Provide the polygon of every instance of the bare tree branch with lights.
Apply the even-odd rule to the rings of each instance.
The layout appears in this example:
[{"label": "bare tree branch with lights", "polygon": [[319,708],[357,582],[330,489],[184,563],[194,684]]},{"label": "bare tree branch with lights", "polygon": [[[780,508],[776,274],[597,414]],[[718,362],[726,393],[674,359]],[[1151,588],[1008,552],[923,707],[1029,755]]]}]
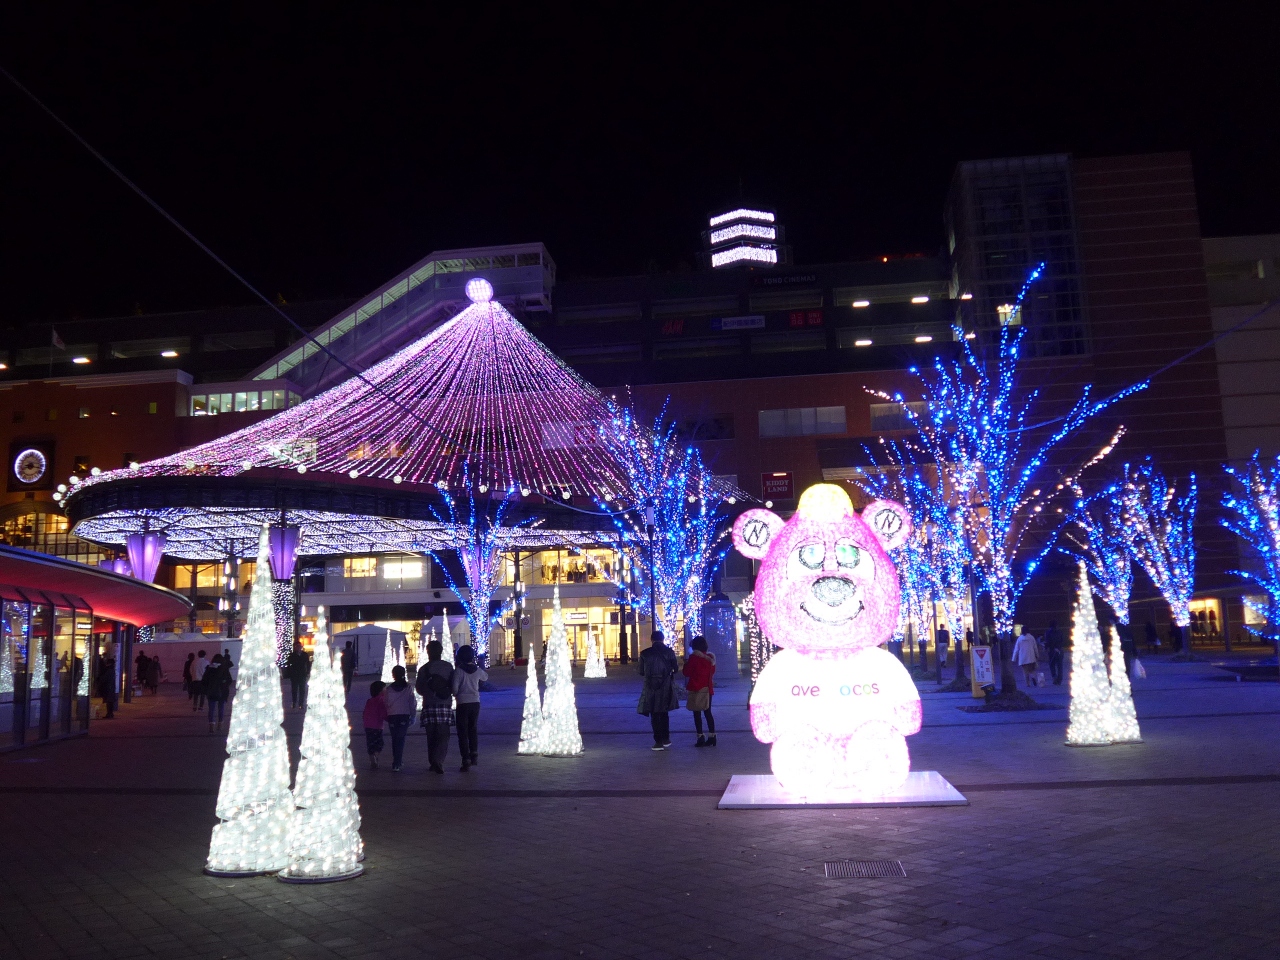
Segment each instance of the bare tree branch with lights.
[{"label": "bare tree branch with lights", "polygon": [[1178,497],[1176,486],[1163,477],[1149,456],[1135,468],[1126,463],[1118,494],[1130,553],[1143,568],[1169,605],[1174,623],[1181,629],[1183,653],[1190,654],[1190,637],[1187,628],[1190,622],[1189,604],[1194,590],[1196,549],[1194,541],[1194,524],[1198,497],[1195,474],[1190,475],[1185,495]]},{"label": "bare tree branch with lights", "polygon": [[1113,485],[1088,498],[1078,486],[1073,488],[1077,498],[1075,510],[1063,537],[1067,544],[1061,551],[1083,562],[1088,573],[1094,594],[1111,608],[1120,624],[1129,624],[1129,603],[1133,585],[1133,563],[1118,486]]},{"label": "bare tree branch with lights", "polygon": [[1265,606],[1246,598],[1245,603],[1266,618],[1271,627],[1266,632],[1250,625],[1245,628],[1267,640],[1276,641],[1280,635],[1275,627],[1280,616],[1280,457],[1265,462],[1256,451],[1250,461],[1242,468],[1227,467],[1226,472],[1233,485],[1224,495],[1222,502],[1228,513],[1220,522],[1245,543],[1256,561],[1255,569],[1231,571],[1236,575],[1259,586],[1265,593],[1267,600]]}]

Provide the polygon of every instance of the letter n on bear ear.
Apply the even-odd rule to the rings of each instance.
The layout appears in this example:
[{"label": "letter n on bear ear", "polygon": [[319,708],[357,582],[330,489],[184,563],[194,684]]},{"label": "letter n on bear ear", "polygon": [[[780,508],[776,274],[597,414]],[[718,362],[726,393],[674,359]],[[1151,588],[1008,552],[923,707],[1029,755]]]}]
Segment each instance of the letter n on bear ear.
[{"label": "letter n on bear ear", "polygon": [[736,519],[732,529],[732,536],[736,549],[745,556],[752,559],[763,559],[778,532],[783,528],[784,521],[770,510],[756,508],[746,511]]},{"label": "letter n on bear ear", "polygon": [[887,500],[875,500],[863,509],[861,516],[884,546],[886,550],[892,550],[902,545],[912,533],[912,523],[907,510],[900,504]]}]

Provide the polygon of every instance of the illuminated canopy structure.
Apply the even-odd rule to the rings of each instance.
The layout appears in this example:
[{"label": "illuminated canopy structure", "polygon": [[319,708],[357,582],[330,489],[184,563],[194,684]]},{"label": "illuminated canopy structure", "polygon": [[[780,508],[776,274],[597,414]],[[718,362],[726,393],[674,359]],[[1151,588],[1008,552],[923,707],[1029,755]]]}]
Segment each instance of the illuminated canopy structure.
[{"label": "illuminated canopy structure", "polygon": [[105,544],[124,544],[130,535],[157,531],[167,538],[166,554],[191,561],[255,555],[258,533],[265,522],[298,526],[303,554],[446,550],[468,543],[466,517],[453,517],[449,500],[470,486],[479,499],[512,504],[493,540],[503,548],[593,542],[596,532],[615,529],[605,513],[635,507],[640,500],[619,460],[632,448],[629,442],[612,442],[603,426],[613,422],[613,403],[562,363],[494,299],[490,282],[475,276],[465,286],[471,305],[412,343],[334,387],[256,424],[174,455],[85,478],[73,478],[64,502],[77,536]]}]

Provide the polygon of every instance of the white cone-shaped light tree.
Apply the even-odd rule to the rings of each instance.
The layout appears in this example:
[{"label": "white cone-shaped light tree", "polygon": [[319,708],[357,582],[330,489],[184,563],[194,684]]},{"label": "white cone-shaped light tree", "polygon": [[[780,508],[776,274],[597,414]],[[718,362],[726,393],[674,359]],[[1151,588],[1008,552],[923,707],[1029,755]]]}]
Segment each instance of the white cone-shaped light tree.
[{"label": "white cone-shaped light tree", "polygon": [[1136,743],[1142,740],[1119,634],[1113,625],[1110,629],[1110,694],[1109,698],[1110,738],[1112,743]]},{"label": "white cone-shaped light tree", "polygon": [[607,674],[602,650],[594,631],[588,630],[587,650],[584,674],[584,678],[605,678]]},{"label": "white cone-shaped light tree", "polygon": [[542,701],[539,689],[536,668],[536,657],[533,652],[531,643],[528,652],[524,707],[518,750],[519,755],[537,755],[542,753],[542,738],[543,724]]},{"label": "white cone-shaped light tree", "polygon": [[255,580],[251,596],[227,744],[228,757],[224,764],[216,808],[220,823],[214,827],[205,872],[215,875],[244,875],[275,872],[288,865],[287,839],[294,803],[289,787],[290,767],[283,721],[283,703],[279,673],[276,663],[276,628],[273,612],[267,526],[262,527]]},{"label": "white cone-shaped light tree", "polygon": [[452,630],[448,621],[447,612],[442,612],[442,630],[441,634],[442,650],[442,659],[451,665],[455,664]]},{"label": "white cone-shaped light tree", "polygon": [[570,757],[582,755],[584,747],[579,728],[567,635],[557,585],[555,589],[551,632],[546,651],[546,688],[543,704],[542,754],[547,756]]},{"label": "white cone-shaped light tree", "polygon": [[1110,684],[1103,656],[1103,648],[1085,565],[1081,563],[1079,567],[1079,584],[1073,619],[1071,656],[1069,724],[1066,742],[1070,745],[1103,745],[1111,743],[1111,729]]},{"label": "white cone-shaped light tree", "polygon": [[390,684],[393,680],[392,670],[396,664],[396,659],[391,636],[391,630],[387,628],[381,675],[380,679],[385,683]]},{"label": "white cone-shaped light tree", "polygon": [[293,795],[296,808],[292,817],[288,841],[288,866],[277,876],[282,880],[296,882],[336,881],[353,877],[362,873],[363,844],[359,831],[361,821],[355,789],[355,772],[350,746],[351,733],[340,671],[334,666],[322,607],[316,628],[314,662],[310,679],[308,705],[301,741],[301,756]]}]

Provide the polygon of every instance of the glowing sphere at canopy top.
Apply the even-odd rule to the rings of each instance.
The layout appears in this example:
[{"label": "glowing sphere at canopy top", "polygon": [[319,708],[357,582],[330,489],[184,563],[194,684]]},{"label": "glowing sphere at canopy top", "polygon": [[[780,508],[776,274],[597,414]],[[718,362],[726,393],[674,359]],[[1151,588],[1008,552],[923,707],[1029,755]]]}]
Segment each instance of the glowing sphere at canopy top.
[{"label": "glowing sphere at canopy top", "polygon": [[469,280],[465,287],[466,296],[474,303],[486,303],[492,300],[494,291],[490,282],[483,278],[477,277]]},{"label": "glowing sphere at canopy top", "polygon": [[758,740],[772,744],[771,764],[775,777],[786,791],[809,797],[844,792],[879,795],[902,785],[911,769],[905,738],[921,729],[920,695],[900,660],[878,646],[889,639],[898,617],[900,598],[896,571],[886,552],[902,544],[912,532],[909,516],[901,504],[875,500],[858,515],[843,487],[821,483],[804,491],[795,514],[785,522],[771,510],[755,509],[742,513],[733,526],[733,541],[741,554],[761,562],[755,590],[755,611],[764,635],[782,650],[767,662],[750,697],[750,721]]}]

